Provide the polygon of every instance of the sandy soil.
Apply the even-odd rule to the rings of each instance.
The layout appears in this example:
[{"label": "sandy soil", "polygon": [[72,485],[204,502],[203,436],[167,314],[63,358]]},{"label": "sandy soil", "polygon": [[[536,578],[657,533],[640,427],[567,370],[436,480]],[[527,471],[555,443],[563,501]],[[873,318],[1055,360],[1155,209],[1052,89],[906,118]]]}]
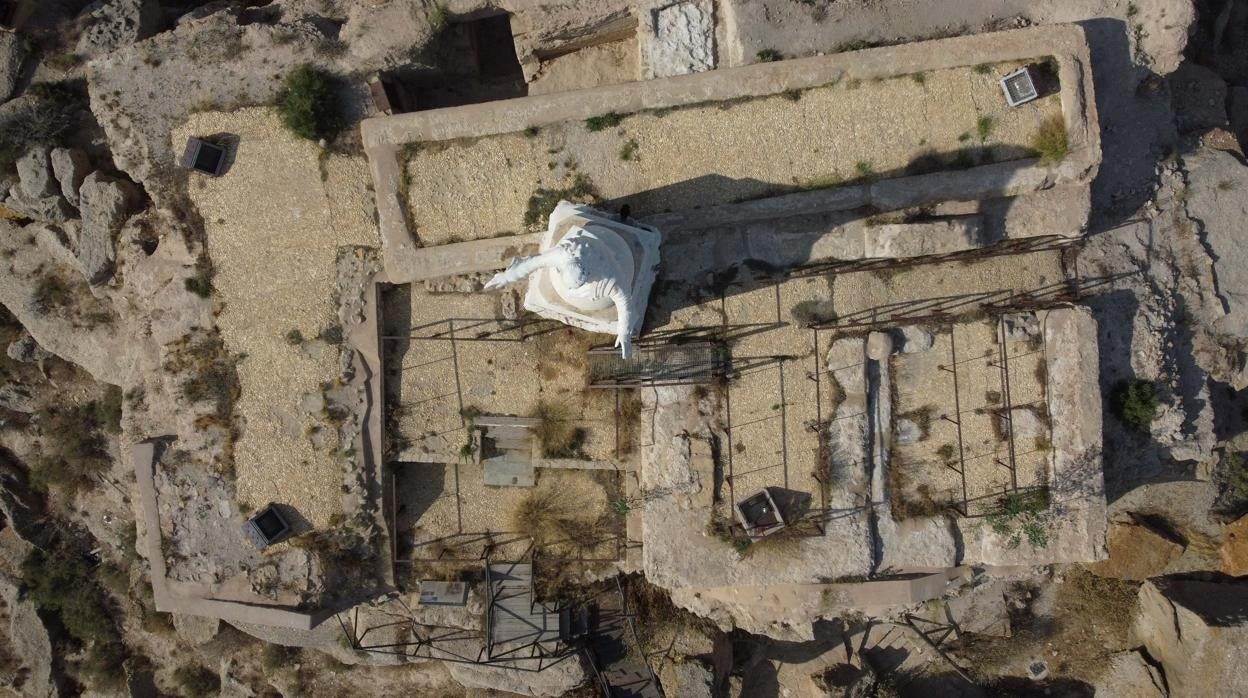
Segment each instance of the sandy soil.
[{"label": "sandy soil", "polygon": [[230,169],[220,178],[192,177],[189,193],[204,219],[209,252],[215,266],[214,289],[223,309],[216,321],[230,352],[246,356],[237,366],[242,392],[235,408],[243,426],[234,451],[239,499],[257,509],[271,501],[289,503],[314,525],[324,525],[339,511],[343,471],[332,434],[319,448],[308,435],[318,428],[334,433],[317,407],[309,412],[299,405],[305,395],[321,396],[321,384],[338,376],[337,349],[316,341],[302,349],[287,342],[285,334],[296,328],[308,339],[338,322],[332,296],[335,285],[335,260],[340,246],[378,243],[365,160],[336,155],[322,159],[318,146],[287,133],[270,109],[256,108],[230,113],[198,113],[170,136],[182,144],[189,135],[236,134],[239,143]]}]

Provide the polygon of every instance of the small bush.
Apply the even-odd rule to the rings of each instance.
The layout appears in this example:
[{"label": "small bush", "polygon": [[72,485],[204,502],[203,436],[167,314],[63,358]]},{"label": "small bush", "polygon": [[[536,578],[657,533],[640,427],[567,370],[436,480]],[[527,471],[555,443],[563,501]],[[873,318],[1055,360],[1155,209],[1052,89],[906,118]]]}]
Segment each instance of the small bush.
[{"label": "small bush", "polygon": [[1238,452],[1226,450],[1222,458],[1222,465],[1229,494],[1238,502],[1248,501],[1248,463],[1242,455]]},{"label": "small bush", "polygon": [[630,139],[620,147],[618,155],[619,159],[623,161],[629,161],[634,159],[638,146],[636,139]]},{"label": "small bush", "polygon": [[191,698],[207,698],[218,695],[220,691],[220,678],[217,674],[202,666],[197,664],[178,667],[173,674],[173,681]]},{"label": "small bush", "polygon": [[782,60],[783,56],[779,51],[771,48],[765,48],[755,53],[759,62],[773,62]]},{"label": "small bush", "polygon": [[1068,137],[1064,121],[1060,115],[1054,115],[1042,123],[1031,141],[1031,146],[1038,156],[1041,164],[1054,164],[1064,159],[1068,151]]},{"label": "small bush", "polygon": [[34,548],[22,563],[22,575],[28,596],[39,608],[56,614],[70,634],[79,641],[110,644],[119,640],[103,591],[94,581],[92,573],[83,557],[67,545],[55,545],[47,552]]},{"label": "small bush", "polygon": [[540,134],[540,128],[536,126],[531,126],[524,129],[523,133],[525,137],[529,138],[533,138]]},{"label": "small bush", "polygon": [[534,434],[542,448],[544,458],[575,458],[581,456],[581,450],[586,437],[585,431],[575,426],[568,411],[560,405],[543,401],[538,404],[532,416],[538,420],[538,424],[533,427]]},{"label": "small bush", "polygon": [[43,61],[44,64],[53,69],[62,72],[66,72],[73,69],[82,63],[83,59],[75,53],[69,52],[65,52],[47,56]]},{"label": "small bush", "polygon": [[981,140],[985,140],[992,134],[995,124],[994,118],[991,116],[982,116],[977,121],[977,133],[980,139]]},{"label": "small bush", "polygon": [[262,664],[266,670],[272,671],[288,667],[297,661],[302,650],[297,647],[290,647],[272,643],[265,644],[262,654]]},{"label": "small bush", "polygon": [[624,120],[625,116],[615,112],[608,112],[610,113],[587,118],[584,123],[587,130],[594,132],[600,131],[618,126]]},{"label": "small bush", "polygon": [[1155,384],[1149,381],[1137,379],[1135,380],[1118,382],[1111,395],[1111,406],[1115,414],[1123,424],[1140,431],[1147,431],[1156,414],[1158,401]]},{"label": "small bush", "polygon": [[532,228],[545,227],[550,214],[561,200],[567,200],[586,203],[593,203],[597,198],[597,191],[592,181],[588,176],[578,173],[569,187],[558,189],[539,188],[529,197],[524,218],[524,226]]},{"label": "small bush", "polygon": [[796,102],[801,100],[803,94],[802,90],[796,89],[789,89],[781,93],[786,100]]},{"label": "small bush", "polygon": [[96,476],[108,468],[109,460],[106,441],[100,432],[102,425],[99,409],[95,402],[81,405],[44,409],[38,414],[43,438],[43,453],[31,470],[31,484],[43,491],[54,485],[63,488],[72,494],[91,486]]},{"label": "small bush", "polygon": [[992,72],[992,65],[984,63],[986,64],[977,64],[973,69],[974,73],[982,75],[988,74]]},{"label": "small bush", "polygon": [[46,274],[37,283],[32,293],[31,302],[33,307],[40,313],[47,313],[57,309],[69,306],[73,302],[72,293],[68,285],[56,275]]},{"label": "small bush", "polygon": [[288,331],[285,336],[285,339],[287,343],[293,346],[297,346],[304,343],[305,339],[300,330],[295,328]]},{"label": "small bush", "polygon": [[327,74],[308,65],[303,65],[288,75],[281,93],[278,98],[278,111],[285,126],[296,135],[311,140],[332,139],[344,126],[338,99],[332,88],[330,78]]},{"label": "small bush", "polygon": [[96,422],[111,434],[121,434],[121,424],[123,393],[120,387],[109,385],[100,400],[91,403]]},{"label": "small bush", "polygon": [[212,279],[215,273],[210,261],[205,256],[201,256],[196,263],[194,276],[188,277],[185,281],[185,288],[192,293],[202,298],[206,298],[210,297],[213,291]]},{"label": "small bush", "polygon": [[318,334],[319,339],[331,345],[338,345],[343,343],[344,339],[344,331],[341,325],[334,324],[323,328]]}]

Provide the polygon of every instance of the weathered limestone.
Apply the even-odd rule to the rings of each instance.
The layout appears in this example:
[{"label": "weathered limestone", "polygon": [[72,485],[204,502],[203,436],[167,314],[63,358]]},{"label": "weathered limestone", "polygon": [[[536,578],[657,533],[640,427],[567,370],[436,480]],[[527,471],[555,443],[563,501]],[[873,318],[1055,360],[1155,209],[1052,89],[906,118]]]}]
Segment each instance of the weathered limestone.
[{"label": "weathered limestone", "polygon": [[958,564],[958,547],[951,522],[944,516],[925,518],[914,517],[898,522],[893,518],[889,505],[876,508],[876,531],[882,552],[878,570],[884,572],[898,572],[928,569],[935,570],[953,567]]},{"label": "weathered limestone", "polygon": [[43,349],[29,332],[24,330],[20,337],[11,342],[6,349],[7,356],[11,359],[22,362],[39,362],[51,357],[51,353]]},{"label": "weathered limestone", "polygon": [[137,187],[127,181],[112,178],[95,171],[83,180],[79,193],[82,216],[82,226],[78,249],[78,258],[88,282],[96,285],[111,276],[116,257],[115,237],[129,215],[141,201]]},{"label": "weathered limestone", "polygon": [[585,681],[585,673],[579,662],[563,661],[539,672],[521,670],[498,665],[479,665],[454,662],[448,662],[447,667],[452,677],[467,689],[498,690],[530,696],[562,696]]},{"label": "weathered limestone", "polygon": [[28,54],[28,50],[25,39],[20,35],[14,32],[0,32],[0,102],[7,101],[12,95],[20,78],[22,66]]},{"label": "weathered limestone", "polygon": [[1225,583],[1184,579],[1160,578],[1143,583],[1139,594],[1140,608],[1132,631],[1135,638],[1162,667],[1171,696],[1248,696],[1248,668],[1241,659],[1248,650],[1248,626],[1245,621],[1248,604],[1248,585],[1237,582]]},{"label": "weathered limestone", "polygon": [[88,24],[79,39],[76,52],[81,56],[93,57],[107,54],[123,46],[141,41],[159,31],[163,24],[163,14],[158,0],[98,0],[83,12],[88,15]]},{"label": "weathered limestone", "polygon": [[1248,514],[1223,527],[1223,541],[1219,550],[1222,572],[1231,576],[1248,576]]},{"label": "weathered limestone", "polygon": [[639,41],[642,47],[642,70],[644,79],[663,78],[710,70],[715,67],[715,28],[713,3],[708,0],[685,0],[673,3],[661,0],[651,2],[639,10]]},{"label": "weathered limestone", "polygon": [[1216,327],[1224,333],[1237,336],[1248,336],[1248,235],[1243,224],[1248,217],[1248,169],[1230,152],[1205,149],[1184,161],[1189,173],[1189,186],[1186,207],[1188,216],[1197,222],[1202,240],[1211,252],[1216,290],[1225,314]]},{"label": "weathered limestone", "polygon": [[926,223],[886,224],[865,227],[865,258],[901,258],[944,254],[977,248],[982,245],[983,231],[982,220],[977,216],[967,216]]},{"label": "weathered limestone", "polygon": [[1167,694],[1165,678],[1160,671],[1154,666],[1138,651],[1128,651],[1116,654],[1109,658],[1107,671],[1100,677],[1095,686],[1095,695],[1113,698],[1166,698]]},{"label": "weathered limestone", "polygon": [[18,190],[30,199],[37,199],[53,195],[55,191],[55,183],[50,164],[50,149],[45,146],[36,146],[29,149],[16,163],[17,172],[19,179]]},{"label": "weathered limestone", "polygon": [[1144,525],[1129,522],[1112,524],[1108,536],[1108,558],[1090,565],[1087,569],[1100,576],[1131,580],[1144,580],[1164,572],[1168,564],[1179,557],[1184,550],[1184,546],[1160,535]]},{"label": "weathered limestone", "polygon": [[79,190],[84,180],[90,171],[90,163],[85,153],[77,148],[58,148],[52,150],[50,154],[51,167],[56,179],[60,186],[62,196],[72,205],[76,207],[79,205]]}]

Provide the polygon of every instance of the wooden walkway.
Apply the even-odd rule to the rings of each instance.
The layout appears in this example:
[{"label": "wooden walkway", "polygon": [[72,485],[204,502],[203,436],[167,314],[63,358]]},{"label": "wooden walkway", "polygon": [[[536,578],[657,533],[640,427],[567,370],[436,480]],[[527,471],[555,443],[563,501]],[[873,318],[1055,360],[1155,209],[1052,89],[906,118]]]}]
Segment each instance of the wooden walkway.
[{"label": "wooden walkway", "polygon": [[525,645],[540,645],[544,651],[556,652],[560,641],[560,613],[549,609],[544,603],[533,603],[531,586],[532,568],[529,563],[495,563],[489,565],[489,575],[492,604],[488,631],[492,646],[507,651]]}]

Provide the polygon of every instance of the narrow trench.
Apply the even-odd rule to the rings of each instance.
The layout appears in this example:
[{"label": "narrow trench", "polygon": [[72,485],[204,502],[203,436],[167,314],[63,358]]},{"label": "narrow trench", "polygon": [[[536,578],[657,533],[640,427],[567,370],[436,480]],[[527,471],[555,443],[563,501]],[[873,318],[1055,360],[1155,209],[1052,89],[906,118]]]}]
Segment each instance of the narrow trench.
[{"label": "narrow trench", "polygon": [[874,502],[875,478],[883,475],[876,466],[877,455],[875,445],[879,422],[879,414],[880,367],[878,360],[867,358],[864,364],[867,384],[866,407],[868,417],[864,437],[865,450],[864,454],[867,471],[866,489],[869,509],[868,519],[871,542],[872,559],[870,576],[875,576],[883,559],[883,544],[879,534],[878,517]]}]

